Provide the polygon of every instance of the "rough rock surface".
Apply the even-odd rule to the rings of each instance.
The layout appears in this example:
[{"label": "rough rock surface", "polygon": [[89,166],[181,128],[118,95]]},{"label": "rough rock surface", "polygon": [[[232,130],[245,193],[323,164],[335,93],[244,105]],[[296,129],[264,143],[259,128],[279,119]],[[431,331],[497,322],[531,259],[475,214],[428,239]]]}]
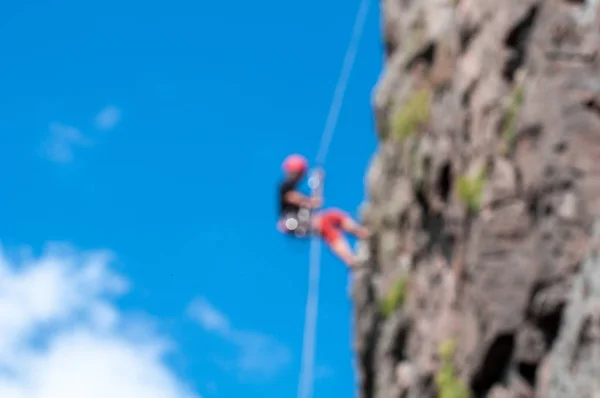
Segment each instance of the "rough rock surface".
[{"label": "rough rock surface", "polygon": [[[386,52],[385,68],[374,94],[373,103],[380,144],[366,177],[368,196],[361,218],[375,232],[359,249],[366,268],[354,273],[355,347],[357,358],[358,398],[496,397],[600,398],[600,261],[593,252],[586,261],[594,220],[600,218],[600,51],[600,1],[534,0],[381,0],[383,34]],[[400,280],[407,281],[402,299],[386,313],[382,304],[395,294]],[[449,360],[441,350],[448,341],[454,344]]]}]

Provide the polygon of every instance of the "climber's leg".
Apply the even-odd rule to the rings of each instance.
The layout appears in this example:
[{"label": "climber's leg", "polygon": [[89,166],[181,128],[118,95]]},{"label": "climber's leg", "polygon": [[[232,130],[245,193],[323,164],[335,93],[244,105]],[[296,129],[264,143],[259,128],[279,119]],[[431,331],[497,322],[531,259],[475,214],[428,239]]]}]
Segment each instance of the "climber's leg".
[{"label": "climber's leg", "polygon": [[341,227],[345,231],[351,234],[360,239],[367,239],[370,234],[369,230],[365,227],[352,218],[349,214],[342,210],[335,208],[324,210],[322,213],[326,218],[326,220],[332,224],[337,227]]},{"label": "climber's leg", "polygon": [[343,236],[339,236],[336,240],[330,241],[326,241],[331,250],[350,268],[354,268],[357,264],[357,260],[348,242]]},{"label": "climber's leg", "polygon": [[341,226],[344,230],[360,239],[366,239],[369,237],[370,233],[368,229],[360,224],[356,221],[351,218],[351,217],[347,215],[342,219]]},{"label": "climber's leg", "polygon": [[336,209],[329,209],[319,213],[315,217],[315,228],[323,238],[325,242],[330,248],[350,269],[356,265],[356,258],[349,244],[342,234],[340,230],[348,217],[347,214],[340,210]]}]

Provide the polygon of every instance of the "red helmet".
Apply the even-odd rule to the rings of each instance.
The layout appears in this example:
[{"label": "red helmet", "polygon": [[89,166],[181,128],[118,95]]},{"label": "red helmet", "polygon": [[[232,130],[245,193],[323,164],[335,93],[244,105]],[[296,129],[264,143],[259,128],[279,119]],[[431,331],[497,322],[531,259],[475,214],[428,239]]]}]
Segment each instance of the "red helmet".
[{"label": "red helmet", "polygon": [[292,154],[287,157],[284,161],[282,167],[285,173],[302,173],[306,171],[308,167],[308,163],[306,159],[302,156],[297,154]]}]

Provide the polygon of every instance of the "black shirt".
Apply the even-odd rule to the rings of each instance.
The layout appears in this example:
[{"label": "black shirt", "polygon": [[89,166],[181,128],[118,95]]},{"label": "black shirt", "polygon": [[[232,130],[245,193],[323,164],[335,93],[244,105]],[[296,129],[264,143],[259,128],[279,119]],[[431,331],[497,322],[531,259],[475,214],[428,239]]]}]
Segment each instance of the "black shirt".
[{"label": "black shirt", "polygon": [[279,185],[279,216],[281,217],[287,214],[295,215],[299,213],[300,207],[294,204],[290,203],[285,200],[285,197],[288,192],[296,190],[296,188],[298,181],[291,179],[284,179]]}]

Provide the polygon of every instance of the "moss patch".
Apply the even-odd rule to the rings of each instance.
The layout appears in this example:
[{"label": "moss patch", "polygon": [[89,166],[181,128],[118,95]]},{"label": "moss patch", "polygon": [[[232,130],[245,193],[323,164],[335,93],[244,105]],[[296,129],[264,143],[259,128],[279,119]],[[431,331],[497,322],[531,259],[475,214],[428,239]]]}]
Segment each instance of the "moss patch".
[{"label": "moss patch", "polygon": [[381,304],[381,310],[382,314],[386,317],[390,316],[395,310],[403,305],[406,297],[407,288],[408,284],[408,276],[403,276],[398,278],[386,296],[382,299]]},{"label": "moss patch", "polygon": [[431,112],[431,94],[426,88],[413,92],[402,108],[397,112],[394,118],[393,128],[395,137],[401,141],[404,140],[419,129],[429,121]]},{"label": "moss patch", "polygon": [[454,339],[448,339],[440,344],[438,350],[441,361],[441,365],[436,375],[435,379],[438,391],[438,398],[470,398],[469,388],[457,377],[453,362],[453,358],[455,347]]},{"label": "moss patch", "polygon": [[465,175],[459,176],[456,187],[458,197],[471,211],[476,212],[481,208],[481,206],[483,191],[487,182],[486,170],[483,167],[475,177],[470,177]]},{"label": "moss patch", "polygon": [[506,146],[505,151],[512,151],[514,148],[517,133],[516,128],[518,115],[523,102],[524,92],[523,86],[521,84],[515,88],[511,94],[510,103],[504,115],[503,132],[503,136]]}]

